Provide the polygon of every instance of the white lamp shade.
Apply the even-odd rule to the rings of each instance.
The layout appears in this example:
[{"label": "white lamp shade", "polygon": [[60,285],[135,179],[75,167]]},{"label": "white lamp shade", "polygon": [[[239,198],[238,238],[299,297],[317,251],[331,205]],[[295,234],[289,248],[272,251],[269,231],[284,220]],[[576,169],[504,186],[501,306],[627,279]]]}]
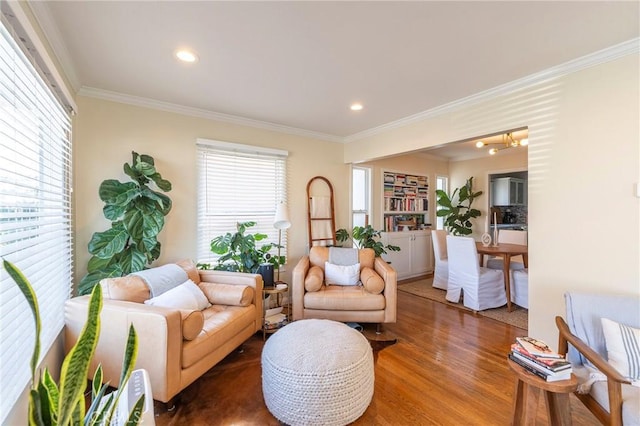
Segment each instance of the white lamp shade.
[{"label": "white lamp shade", "polygon": [[277,229],[286,229],[291,227],[291,223],[289,219],[288,210],[286,203],[281,203],[277,205],[275,217],[273,226]]}]

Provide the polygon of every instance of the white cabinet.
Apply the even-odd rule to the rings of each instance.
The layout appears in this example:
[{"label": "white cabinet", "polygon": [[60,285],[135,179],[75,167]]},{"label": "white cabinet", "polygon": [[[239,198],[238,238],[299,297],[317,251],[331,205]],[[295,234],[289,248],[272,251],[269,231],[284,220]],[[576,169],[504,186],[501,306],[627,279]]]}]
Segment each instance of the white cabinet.
[{"label": "white cabinet", "polygon": [[498,178],[491,180],[492,206],[505,206],[526,205],[526,194],[525,179],[504,177],[506,178]]},{"label": "white cabinet", "polygon": [[404,279],[426,274],[432,272],[434,267],[431,233],[431,231],[425,230],[420,231],[386,232],[381,233],[383,243],[397,246],[401,248],[400,252],[388,251],[383,257],[386,261],[391,263],[392,267],[396,270],[398,279]]}]

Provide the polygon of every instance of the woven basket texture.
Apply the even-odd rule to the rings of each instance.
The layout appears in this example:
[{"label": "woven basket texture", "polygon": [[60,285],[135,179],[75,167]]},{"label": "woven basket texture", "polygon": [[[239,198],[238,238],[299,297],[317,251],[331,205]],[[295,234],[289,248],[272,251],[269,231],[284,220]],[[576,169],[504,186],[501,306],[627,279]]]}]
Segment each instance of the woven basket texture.
[{"label": "woven basket texture", "polygon": [[364,413],[371,401],[374,389],[374,369],[372,348],[366,338],[359,332],[342,323],[328,320],[311,319],[294,322],[284,327],[270,337],[263,348],[262,357],[262,384],[265,401],[270,412],[280,421],[290,426],[305,425],[343,425],[353,422]]}]

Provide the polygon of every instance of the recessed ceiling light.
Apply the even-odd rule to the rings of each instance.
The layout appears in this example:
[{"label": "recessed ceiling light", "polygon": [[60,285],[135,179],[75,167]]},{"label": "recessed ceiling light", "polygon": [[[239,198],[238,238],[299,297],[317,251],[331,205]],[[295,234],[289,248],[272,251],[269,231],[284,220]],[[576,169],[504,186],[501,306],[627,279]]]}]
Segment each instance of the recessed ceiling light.
[{"label": "recessed ceiling light", "polygon": [[363,105],[359,103],[355,103],[351,105],[350,108],[353,111],[359,111],[363,109]]},{"label": "recessed ceiling light", "polygon": [[196,53],[190,50],[186,49],[181,49],[176,51],[175,56],[180,60],[184,62],[193,63],[198,61],[198,57]]}]

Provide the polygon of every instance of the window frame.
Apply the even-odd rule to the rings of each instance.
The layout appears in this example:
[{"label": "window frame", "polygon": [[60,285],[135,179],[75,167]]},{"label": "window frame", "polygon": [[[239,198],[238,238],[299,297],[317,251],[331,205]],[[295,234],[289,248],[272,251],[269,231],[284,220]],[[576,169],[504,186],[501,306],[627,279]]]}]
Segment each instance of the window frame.
[{"label": "window frame", "polygon": [[[372,168],[370,167],[353,165],[351,167],[351,214],[350,219],[352,229],[355,225],[356,221],[354,216],[365,214],[365,226],[371,224],[370,219],[372,216]],[[354,206],[355,199],[354,195],[356,191],[354,175],[355,171],[362,171],[365,173],[364,184],[364,199],[365,209],[355,209]]]},{"label": "window frame", "polygon": [[[449,191],[449,176],[445,175],[436,175],[436,190],[443,189],[448,195]],[[444,217],[437,217],[437,211],[443,208],[442,206],[438,205],[437,200],[437,196],[434,190],[435,201],[434,199],[434,204],[436,207],[436,216],[435,218],[436,230],[445,230],[444,223]]]},{"label": "window frame", "polygon": [[[197,175],[198,186],[197,231],[198,237],[196,255],[198,263],[207,263],[213,266],[220,256],[210,252],[210,241],[217,236],[236,232],[235,223],[250,221],[257,222],[256,226],[247,229],[247,233],[264,233],[268,237],[256,244],[258,248],[267,243],[278,244],[278,229],[273,227],[277,204],[288,202],[287,165],[288,151],[236,143],[198,138],[196,144],[198,170]],[[273,197],[265,197],[258,200],[256,196],[259,192],[253,191],[252,200],[258,204],[258,208],[249,210],[246,205],[238,210],[225,208],[224,211],[213,205],[216,201],[220,202],[225,196],[211,196],[219,189],[228,188],[223,185],[225,181],[211,182],[220,171],[215,169],[215,162],[224,158],[230,160],[219,164],[220,168],[225,167],[230,170],[234,170],[234,179],[250,179],[253,175],[253,181],[229,181],[247,189],[256,181],[257,172],[264,178],[259,180],[260,185],[268,185],[266,192],[273,191]],[[287,230],[283,228],[282,233],[280,255],[287,257]],[[269,169],[258,167],[273,161],[273,182],[263,182],[270,180]],[[227,197],[244,197],[237,191],[227,191]],[[230,164],[233,158],[237,159],[239,167],[235,168]],[[269,253],[274,256],[279,252],[275,246]],[[222,184],[221,188],[214,186]],[[284,265],[280,271],[285,270]]]}]

